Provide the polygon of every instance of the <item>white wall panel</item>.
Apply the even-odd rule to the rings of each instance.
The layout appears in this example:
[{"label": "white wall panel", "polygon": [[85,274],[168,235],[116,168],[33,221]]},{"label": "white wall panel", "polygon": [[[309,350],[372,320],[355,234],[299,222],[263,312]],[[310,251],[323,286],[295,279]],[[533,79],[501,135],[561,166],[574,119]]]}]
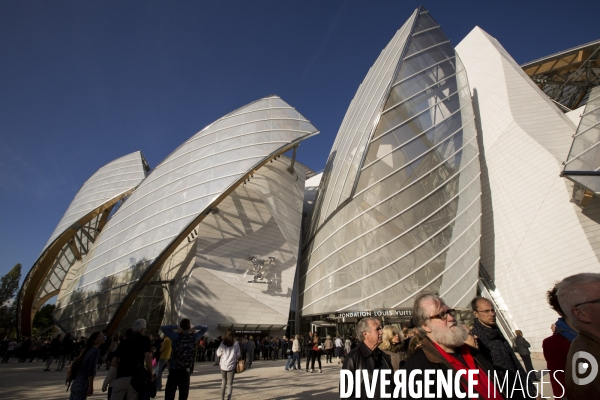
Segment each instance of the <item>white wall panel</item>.
[{"label": "white wall panel", "polygon": [[580,221],[581,209],[570,202],[571,191],[569,182],[560,176],[561,164],[566,158],[575,126],[532,82],[496,40],[479,28],[475,29],[455,48],[466,68],[470,84],[477,98],[480,118],[483,168],[486,172],[483,184],[483,208],[481,262],[494,281],[516,325],[531,343],[534,351],[541,351],[541,341],[550,334],[549,327],[558,317],[546,303],[545,293],[559,280],[574,273],[600,270],[597,256]]}]

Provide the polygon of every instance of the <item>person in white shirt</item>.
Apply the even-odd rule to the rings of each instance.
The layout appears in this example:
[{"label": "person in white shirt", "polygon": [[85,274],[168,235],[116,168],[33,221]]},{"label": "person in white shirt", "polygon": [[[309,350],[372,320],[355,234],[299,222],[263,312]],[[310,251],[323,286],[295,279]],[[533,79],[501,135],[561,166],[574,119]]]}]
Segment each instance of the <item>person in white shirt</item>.
[{"label": "person in white shirt", "polygon": [[338,364],[342,363],[341,362],[341,358],[343,355],[343,351],[344,345],[341,339],[339,334],[337,334],[334,342],[335,348],[335,356],[336,356],[338,360]]},{"label": "person in white shirt", "polygon": [[2,363],[8,363],[9,358],[12,356],[18,346],[18,344],[14,338],[9,342],[9,343],[4,357],[2,361]]},{"label": "person in white shirt", "polygon": [[[292,352],[293,358],[292,362],[291,369],[301,370],[301,347],[300,343],[299,336],[297,333],[294,340],[292,344]],[[298,365],[295,367],[293,366]]]},{"label": "person in white shirt", "polygon": [[[220,345],[217,350],[216,355],[219,359],[219,363],[221,371],[222,380],[221,387],[221,400],[230,400],[232,393],[232,386],[236,368],[237,360],[241,358],[241,353],[239,345],[234,339],[232,331],[228,329]],[[227,396],[225,396],[227,390]]]}]

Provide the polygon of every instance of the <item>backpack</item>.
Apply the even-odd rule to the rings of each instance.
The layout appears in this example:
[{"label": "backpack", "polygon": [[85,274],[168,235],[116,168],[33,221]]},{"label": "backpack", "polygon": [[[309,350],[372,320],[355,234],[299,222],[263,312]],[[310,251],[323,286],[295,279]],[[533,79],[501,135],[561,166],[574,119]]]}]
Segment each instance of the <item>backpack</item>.
[{"label": "backpack", "polygon": [[179,333],[179,339],[177,344],[174,350],[174,357],[175,363],[178,369],[192,368],[194,363],[195,355],[195,341],[193,333]]},{"label": "backpack", "polygon": [[65,384],[67,386],[66,391],[68,392],[70,388],[71,384],[75,379],[78,373],[81,366],[81,364],[80,359],[83,357],[77,357],[71,364],[68,370],[66,379]]}]

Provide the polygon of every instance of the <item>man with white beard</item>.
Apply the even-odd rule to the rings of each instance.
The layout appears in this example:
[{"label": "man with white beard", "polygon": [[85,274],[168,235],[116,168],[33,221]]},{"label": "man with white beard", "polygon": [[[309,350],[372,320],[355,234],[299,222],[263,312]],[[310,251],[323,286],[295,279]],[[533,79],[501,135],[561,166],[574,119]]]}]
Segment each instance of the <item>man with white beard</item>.
[{"label": "man with white beard", "polygon": [[[479,399],[502,399],[511,397],[503,397],[500,390],[493,385],[493,377],[488,377],[488,371],[492,370],[492,364],[476,349],[464,344],[470,334],[465,325],[455,319],[456,311],[449,308],[439,296],[425,292],[416,297],[413,309],[413,321],[423,339],[418,347],[401,369],[406,370],[406,377],[410,376],[411,372],[417,374],[419,369],[422,374],[419,379],[415,379],[412,396],[409,389],[408,398],[424,398],[425,391],[433,393],[435,398],[444,399],[465,398],[468,393],[468,386],[472,386]],[[460,385],[453,385],[452,396],[444,391],[438,392],[438,376],[446,376],[451,371],[453,383],[458,373],[464,373],[460,378]],[[431,379],[425,379],[425,374],[427,370],[436,372]],[[422,388],[418,395],[418,387],[419,383]],[[469,376],[469,371],[474,371],[473,375]]]}]

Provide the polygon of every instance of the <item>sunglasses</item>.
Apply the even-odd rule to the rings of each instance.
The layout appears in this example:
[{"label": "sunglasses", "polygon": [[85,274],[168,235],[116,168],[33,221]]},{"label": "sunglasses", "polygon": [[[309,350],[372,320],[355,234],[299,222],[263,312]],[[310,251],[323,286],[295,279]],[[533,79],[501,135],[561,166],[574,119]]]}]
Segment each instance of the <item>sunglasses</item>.
[{"label": "sunglasses", "polygon": [[448,316],[449,315],[453,317],[455,317],[457,313],[457,310],[453,309],[450,309],[443,311],[436,315],[430,316],[429,319],[437,319],[446,320]]}]

